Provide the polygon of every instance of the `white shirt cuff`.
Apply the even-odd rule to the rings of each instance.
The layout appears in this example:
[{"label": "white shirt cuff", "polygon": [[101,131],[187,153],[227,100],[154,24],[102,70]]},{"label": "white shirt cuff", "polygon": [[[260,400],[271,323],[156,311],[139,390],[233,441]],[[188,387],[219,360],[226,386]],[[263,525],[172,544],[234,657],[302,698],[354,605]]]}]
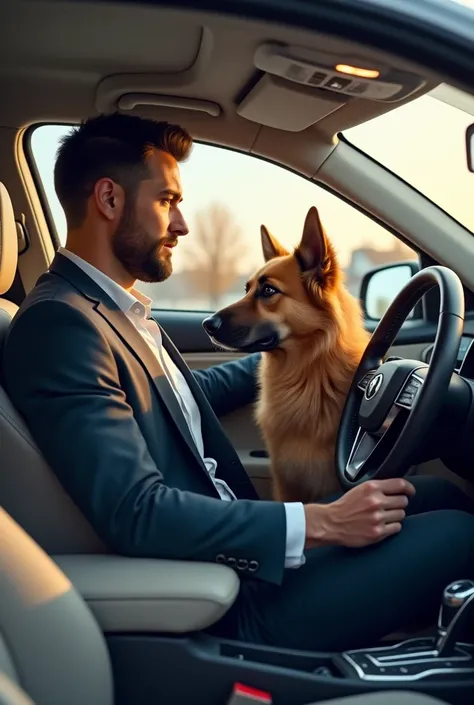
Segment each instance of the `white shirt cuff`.
[{"label": "white shirt cuff", "polygon": [[303,504],[298,502],[284,503],[286,515],[286,541],[285,568],[298,568],[305,563],[304,547],[306,532],[306,522]]}]

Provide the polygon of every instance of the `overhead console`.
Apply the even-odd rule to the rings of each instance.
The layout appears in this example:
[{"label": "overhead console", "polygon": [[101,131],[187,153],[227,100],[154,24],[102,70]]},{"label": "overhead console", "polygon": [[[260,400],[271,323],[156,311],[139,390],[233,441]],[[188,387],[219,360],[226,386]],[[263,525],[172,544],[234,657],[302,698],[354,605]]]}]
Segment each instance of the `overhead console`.
[{"label": "overhead console", "polygon": [[320,120],[355,98],[386,103],[396,103],[421,90],[426,82],[417,75],[389,66],[366,61],[361,57],[334,54],[275,42],[267,42],[258,47],[254,56],[254,67],[262,74],[253,84],[236,108],[238,115],[267,126],[290,131],[301,131]]},{"label": "overhead console", "polygon": [[312,87],[317,87],[334,94],[354,96],[375,101],[400,101],[422,87],[425,83],[420,77],[388,66],[375,65],[360,58],[345,56],[338,56],[294,46],[287,46],[276,43],[267,43],[258,48],[255,54],[255,66],[266,73],[283,78],[291,82]]}]

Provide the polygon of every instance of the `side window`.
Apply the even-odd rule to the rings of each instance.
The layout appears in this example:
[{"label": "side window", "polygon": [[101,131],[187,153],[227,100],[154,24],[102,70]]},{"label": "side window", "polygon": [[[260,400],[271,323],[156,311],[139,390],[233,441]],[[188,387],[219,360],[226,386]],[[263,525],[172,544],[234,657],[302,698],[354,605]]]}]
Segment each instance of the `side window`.
[{"label": "side window", "polygon": [[[254,157],[218,147],[196,144],[189,160],[181,166],[184,195],[183,210],[191,233],[180,241],[173,255],[174,273],[166,282],[155,284],[139,284],[140,290],[152,298],[156,309],[195,310],[214,310],[242,297],[246,279],[263,261],[260,242],[260,225],[264,223],[286,248],[290,248],[298,243],[307,211],[313,204],[317,207],[327,232],[337,251],[346,275],[347,287],[358,297],[362,278],[366,272],[381,265],[417,258],[416,254],[381,226],[322,188],[287,170]],[[54,191],[53,176],[54,160],[59,141],[69,128],[64,126],[48,125],[39,127],[32,133],[31,150],[52,215],[60,244],[64,244],[66,233],[65,217]],[[381,314],[389,302],[380,301]]]}]

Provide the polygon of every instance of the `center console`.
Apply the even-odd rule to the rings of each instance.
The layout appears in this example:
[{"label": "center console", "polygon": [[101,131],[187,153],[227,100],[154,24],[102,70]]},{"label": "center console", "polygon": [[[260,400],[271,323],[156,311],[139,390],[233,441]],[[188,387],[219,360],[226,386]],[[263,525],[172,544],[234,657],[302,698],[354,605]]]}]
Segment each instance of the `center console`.
[{"label": "center console", "polygon": [[235,572],[221,565],[183,565],[179,563],[106,556],[63,556],[56,559],[91,608],[107,640],[115,681],[115,705],[148,705],[158,701],[175,705],[225,705],[236,683],[270,694],[274,705],[303,705],[336,698],[385,690],[408,690],[433,696],[453,705],[462,705],[473,702],[474,684],[474,581],[462,580],[448,586],[444,592],[438,620],[437,633],[429,637],[408,639],[340,653],[309,652],[243,643],[215,636],[213,630],[206,632],[226,611],[236,598],[239,585]]},{"label": "center console", "polygon": [[[179,705],[191,702],[206,705],[224,705],[227,701],[235,683],[240,683],[267,693],[275,705],[302,705],[353,695],[384,691],[410,691],[430,695],[452,705],[464,705],[473,702],[474,684],[474,581],[457,581],[445,589],[439,614],[437,633],[431,637],[415,638],[364,649],[351,650],[341,653],[315,653],[255,645],[217,638],[203,633],[169,637],[139,634],[107,634],[117,688],[117,705],[149,705],[158,687],[162,701]],[[181,677],[176,677],[178,664]]]}]

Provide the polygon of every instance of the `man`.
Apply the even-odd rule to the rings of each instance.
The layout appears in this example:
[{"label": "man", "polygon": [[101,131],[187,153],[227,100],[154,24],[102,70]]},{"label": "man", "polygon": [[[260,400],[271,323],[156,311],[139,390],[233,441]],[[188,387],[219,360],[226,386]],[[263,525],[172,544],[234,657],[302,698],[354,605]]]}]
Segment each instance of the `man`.
[{"label": "man", "polygon": [[417,495],[413,484],[401,479],[365,483],[328,504],[307,505],[260,501],[216,417],[254,399],[257,355],[192,375],[166,335],[150,317],[150,301],[134,288],[135,281],[159,282],[171,275],[173,249],[188,231],[181,209],[182,193],[178,163],[189,156],[192,138],[181,127],[118,114],[90,119],[66,136],[59,150],[55,170],[55,187],[68,221],[67,243],[26,299],[9,332],[4,354],[5,385],[15,405],[25,418],[40,449],[69,494],[112,550],[126,555],[218,562],[232,566],[243,580],[236,606],[212,631],[250,641],[306,649],[340,649],[373,643],[390,631],[434,618],[444,586],[454,579],[474,576],[474,519],[463,494],[446,483],[419,483]]}]

